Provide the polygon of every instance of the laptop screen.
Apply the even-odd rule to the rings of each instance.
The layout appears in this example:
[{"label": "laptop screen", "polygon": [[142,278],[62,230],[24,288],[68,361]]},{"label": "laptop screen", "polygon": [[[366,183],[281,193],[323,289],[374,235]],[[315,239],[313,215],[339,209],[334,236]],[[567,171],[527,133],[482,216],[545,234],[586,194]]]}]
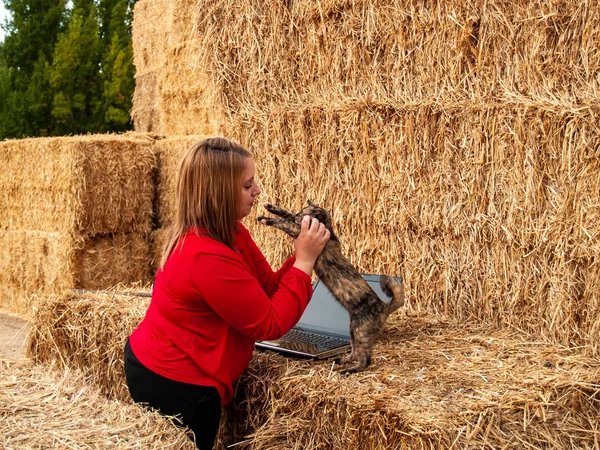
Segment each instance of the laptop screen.
[{"label": "laptop screen", "polygon": [[[314,285],[314,292],[311,300],[297,325],[297,327],[313,331],[328,333],[349,337],[349,314],[333,296],[326,286],[318,279]],[[383,301],[388,302],[392,299],[384,294],[380,286],[379,280],[380,276],[363,274],[363,276],[370,286]]]}]

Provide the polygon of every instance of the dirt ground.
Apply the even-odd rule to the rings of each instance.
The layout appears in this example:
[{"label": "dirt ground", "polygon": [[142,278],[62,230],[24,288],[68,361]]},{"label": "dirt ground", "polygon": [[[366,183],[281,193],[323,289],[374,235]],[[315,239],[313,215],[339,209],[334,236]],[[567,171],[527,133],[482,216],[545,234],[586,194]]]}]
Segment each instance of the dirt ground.
[{"label": "dirt ground", "polygon": [[0,359],[8,359],[13,360],[25,358],[27,336],[31,325],[23,319],[13,314],[0,310]]}]

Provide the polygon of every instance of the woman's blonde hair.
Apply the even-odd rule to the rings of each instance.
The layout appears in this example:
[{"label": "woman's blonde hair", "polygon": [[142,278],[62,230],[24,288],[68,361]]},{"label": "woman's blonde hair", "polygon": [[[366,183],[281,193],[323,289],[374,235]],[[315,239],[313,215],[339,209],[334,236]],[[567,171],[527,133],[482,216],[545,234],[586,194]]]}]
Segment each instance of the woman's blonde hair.
[{"label": "woman's blonde hair", "polygon": [[240,192],[243,173],[247,159],[252,156],[243,146],[223,138],[209,138],[197,142],[190,147],[181,160],[177,182],[176,214],[174,223],[170,226],[166,243],[163,250],[160,267],[163,268],[169,256],[180,240],[191,229],[204,228],[210,237],[233,249],[240,205]]}]

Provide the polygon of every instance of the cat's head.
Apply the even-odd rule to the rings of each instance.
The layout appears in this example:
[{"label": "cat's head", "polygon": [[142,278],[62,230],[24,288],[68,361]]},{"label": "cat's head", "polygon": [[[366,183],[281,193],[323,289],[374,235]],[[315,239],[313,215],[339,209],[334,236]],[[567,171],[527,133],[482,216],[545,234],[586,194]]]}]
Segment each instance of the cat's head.
[{"label": "cat's head", "polygon": [[333,234],[333,226],[331,217],[328,211],[312,202],[313,201],[307,200],[308,205],[296,214],[296,222],[301,223],[303,217],[306,215],[316,218],[325,225],[328,230]]}]

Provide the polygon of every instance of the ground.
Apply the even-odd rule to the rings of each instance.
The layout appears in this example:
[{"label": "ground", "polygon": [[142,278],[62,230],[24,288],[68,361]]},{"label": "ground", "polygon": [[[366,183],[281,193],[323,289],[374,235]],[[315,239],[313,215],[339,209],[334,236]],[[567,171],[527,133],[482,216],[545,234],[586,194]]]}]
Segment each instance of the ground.
[{"label": "ground", "polygon": [[26,341],[30,326],[27,321],[13,314],[0,310],[0,359],[9,359],[13,360],[18,359],[25,358],[26,345]]}]

